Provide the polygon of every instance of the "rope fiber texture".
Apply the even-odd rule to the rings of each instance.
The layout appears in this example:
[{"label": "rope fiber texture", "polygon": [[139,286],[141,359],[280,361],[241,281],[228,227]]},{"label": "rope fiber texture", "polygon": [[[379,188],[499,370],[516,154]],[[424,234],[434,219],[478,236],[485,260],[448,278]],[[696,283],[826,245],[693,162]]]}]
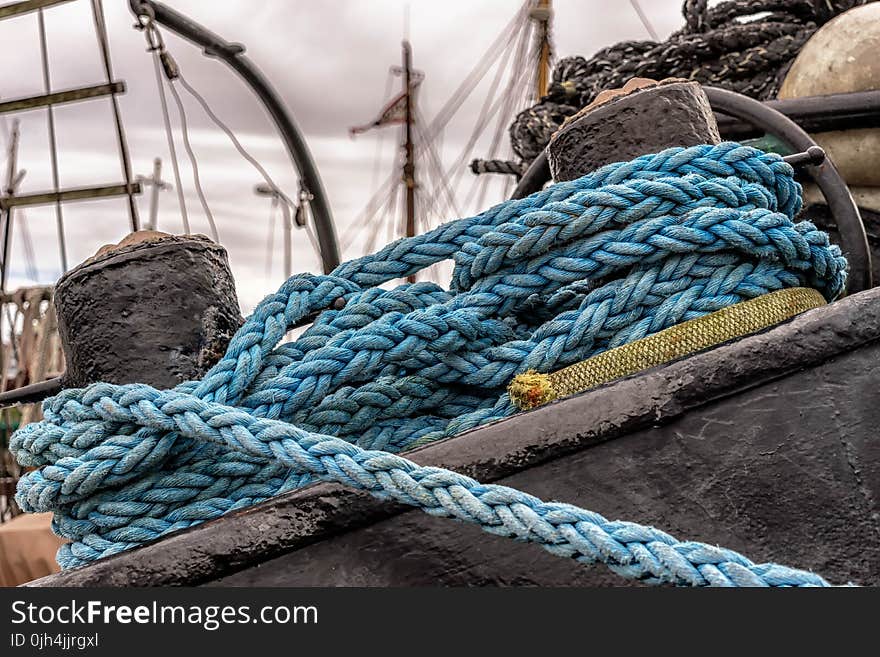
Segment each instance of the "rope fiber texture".
[{"label": "rope fiber texture", "polygon": [[706,0],[684,0],[682,11],[687,25],[664,41],[625,41],[603,49],[588,60],[580,56],[563,58],[556,64],[548,94],[536,104],[520,113],[509,128],[513,151],[526,163],[531,162],[548,144],[552,135],[566,119],[591,103],[602,89],[620,88],[631,78],[640,77],[658,80],[669,77],[685,78],[737,92],[759,100],[774,98],[790,65],[805,43],[819,27],[844,11],[875,0],[728,0],[708,9]]},{"label": "rope fiber texture", "polygon": [[[786,288],[811,286],[830,301],[843,291],[846,259],[813,224],[793,221],[801,207],[801,190],[791,167],[778,156],[729,142],[720,145],[676,148],[605,167],[583,177],[393,243],[374,254],[344,263],[329,275],[296,274],[260,303],[231,341],[224,357],[202,378],[161,392],[146,385],[98,385],[66,390],[44,402],[44,420],[19,429],[10,446],[22,466],[43,466],[20,479],[16,499],[26,512],[54,511],[53,530],[71,540],[57,554],[63,568],[82,565],[318,480],[334,481],[438,515],[473,523],[492,533],[538,544],[555,554],[589,563],[602,562],[625,578],[688,585],[826,585],[817,575],[772,564],[755,564],[733,551],[694,542],[682,542],[654,528],[609,519],[570,505],[546,502],[505,486],[487,485],[443,469],[418,465],[393,453],[511,415],[516,411],[504,389],[514,375],[530,370],[548,372],[738,302]],[[456,261],[450,291],[428,282],[377,287],[450,258]],[[279,345],[287,329],[315,311],[323,311],[301,338]]]},{"label": "rope fiber texture", "polygon": [[801,313],[825,304],[824,298],[815,290],[808,288],[786,288],[723,308],[710,314],[680,323],[636,341],[610,349],[588,359],[547,374],[530,371],[514,377],[507,390],[516,407],[521,410],[528,410],[560,398],[580,393],[601,385],[678,359],[775,326]]}]

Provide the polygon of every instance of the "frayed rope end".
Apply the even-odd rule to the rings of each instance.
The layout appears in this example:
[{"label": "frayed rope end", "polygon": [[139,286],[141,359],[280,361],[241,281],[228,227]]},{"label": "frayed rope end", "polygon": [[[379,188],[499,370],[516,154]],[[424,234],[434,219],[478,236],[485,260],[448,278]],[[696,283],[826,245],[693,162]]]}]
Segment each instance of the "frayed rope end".
[{"label": "frayed rope end", "polygon": [[510,383],[507,390],[513,402],[519,410],[528,410],[555,400],[558,396],[553,387],[549,376],[529,369],[524,373],[515,376]]}]

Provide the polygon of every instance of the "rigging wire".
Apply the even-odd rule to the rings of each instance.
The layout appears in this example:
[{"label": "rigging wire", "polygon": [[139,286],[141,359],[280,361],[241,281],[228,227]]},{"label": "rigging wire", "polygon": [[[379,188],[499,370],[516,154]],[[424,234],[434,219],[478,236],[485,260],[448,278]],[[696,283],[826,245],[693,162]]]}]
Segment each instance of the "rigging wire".
[{"label": "rigging wire", "polygon": [[657,33],[647,16],[640,5],[638,0],[629,0],[632,6],[649,35],[653,41],[660,41]]},{"label": "rigging wire", "polygon": [[522,22],[528,22],[531,0],[526,0],[518,11],[479,60],[477,66],[466,76],[464,80],[435,116],[427,133],[432,139],[439,130],[443,129],[462,104],[470,95],[491,67],[510,40],[521,28]]},{"label": "rigging wire", "polygon": [[[491,92],[483,105],[489,112],[481,112],[478,126],[467,143],[471,154],[479,137],[500,109],[510,107],[511,103],[504,98],[491,98],[503,77],[503,71],[514,54],[517,61],[513,69],[516,73],[525,67],[525,57],[528,51],[528,37],[533,27],[528,15],[533,1],[526,0],[481,57],[474,68],[464,79],[429,124],[420,118],[417,122],[427,127],[419,131],[420,143],[416,145],[416,154],[427,156],[428,169],[435,173],[436,184],[432,184],[432,195],[440,203],[458,215],[459,204],[455,193],[469,152],[459,155],[452,167],[443,167],[437,143],[449,122],[486,75],[501,58],[503,64],[495,76],[496,81],[491,86]],[[373,225],[377,219],[387,218],[386,209],[396,208],[398,185],[398,162],[396,157],[395,167],[345,230],[342,237],[343,250],[348,249],[365,229],[371,232],[367,244],[374,244],[377,232]],[[397,235],[396,217],[388,222],[389,242]],[[498,123],[503,124],[513,116],[506,110]],[[508,84],[508,93],[513,93],[515,86]],[[514,74],[514,78],[521,83],[523,76]]]},{"label": "rigging wire", "polygon": [[466,169],[465,164],[471,157],[476,144],[486,127],[491,121],[498,108],[498,101],[496,93],[510,62],[511,57],[516,49],[514,45],[518,39],[512,39],[501,60],[478,115],[478,119],[462,152],[450,169],[455,172],[454,187],[457,188],[461,181],[463,174]]},{"label": "rigging wire", "polygon": [[[215,240],[219,242],[219,237],[214,219],[209,207],[199,178],[198,163],[190,142],[188,133],[186,112],[180,95],[176,88],[175,81],[179,82],[186,92],[197,102],[208,117],[227,137],[240,156],[252,166],[275,193],[280,202],[287,203],[292,210],[296,206],[288,195],[284,193],[263,165],[246,149],[230,127],[214,111],[209,103],[187,80],[175,62],[173,77],[166,75],[168,86],[175,100],[180,116],[181,130],[185,148],[192,165],[194,182],[201,204],[208,220]],[[156,25],[151,21],[143,27],[156,33],[156,46],[153,52],[163,51],[170,58]],[[315,253],[320,256],[321,250],[313,227],[306,220],[305,231]],[[157,69],[161,89],[162,73]],[[299,203],[305,203],[301,193]]]},{"label": "rigging wire", "polygon": [[[486,51],[476,66],[454,92],[424,131],[425,137],[424,142],[433,141],[445,128],[448,122],[502,53],[506,50],[511,36],[515,34],[528,16],[529,0],[527,0]],[[369,224],[379,211],[395,193],[398,174],[398,162],[395,156],[395,166],[380,188],[376,190],[352,222],[346,227],[341,240],[343,250],[347,249],[362,231],[365,224]],[[420,153],[420,145],[416,144],[416,153]]]},{"label": "rigging wire", "polygon": [[220,242],[219,234],[214,219],[207,202],[201,183],[199,172],[199,164],[190,142],[185,108],[179,93],[172,81],[168,81],[168,86],[177,106],[179,114],[183,143],[191,164],[194,186],[206,217],[208,221],[213,240],[218,243]]},{"label": "rigging wire", "polygon": [[[120,112],[118,99],[116,93],[111,93],[110,97],[117,137],[119,151],[126,188],[132,230],[136,232],[139,228],[139,221],[137,207],[133,191],[131,161]],[[103,0],[91,0],[97,37],[108,84],[112,84],[113,80],[112,68],[105,16],[103,6]]]},{"label": "rigging wire", "polygon": [[[521,84],[521,91],[519,100],[515,95],[515,88],[511,85],[511,92],[508,96],[509,101],[507,106],[502,112],[496,125],[496,130],[489,148],[489,158],[498,157],[503,137],[510,120],[522,109],[529,105],[532,99],[532,90],[537,82],[537,68],[525,67],[526,75],[524,80]],[[476,207],[480,208],[484,206],[489,183],[488,178],[479,193]]]},{"label": "rigging wire", "polygon": [[162,67],[158,50],[153,50],[156,79],[165,128],[167,142],[171,158],[179,206],[185,234],[191,234],[191,230],[181,178],[178,159],[163,80]]},{"label": "rigging wire", "polygon": [[[393,190],[389,200],[389,204],[385,219],[386,231],[386,243],[393,242],[398,236],[398,226],[396,222],[397,214],[397,210],[402,194],[402,188],[403,182],[399,176],[397,176]],[[375,241],[369,245],[368,251],[371,252],[376,248]],[[400,163],[396,164],[399,168]],[[377,229],[376,234],[379,234]]]},{"label": "rigging wire", "polygon": [[[25,256],[25,267],[27,277],[35,282],[39,282],[39,271],[36,262],[36,258],[31,235],[24,208],[18,210],[22,244]],[[0,115],[0,135],[2,135],[6,156],[5,163],[9,164],[9,148],[11,140],[10,137],[11,133],[18,130],[18,120],[13,122],[13,127],[10,126],[5,114]],[[16,177],[20,183],[20,177],[25,172],[21,170]],[[11,216],[4,212],[4,220],[8,221]],[[8,189],[5,193],[10,193]]]},{"label": "rigging wire", "polygon": [[[371,189],[376,189],[379,183],[379,174],[381,158],[386,131],[382,130],[378,130],[379,135],[377,139],[372,171],[372,180]],[[386,75],[386,84],[383,99],[390,98],[394,75],[390,68]]]},{"label": "rigging wire", "polygon": [[[50,150],[50,159],[53,183],[53,192],[58,195],[60,188],[57,145],[54,116],[54,107],[50,105],[47,108],[47,121]],[[45,24],[44,12],[41,7],[38,12],[38,26],[41,56],[42,70],[45,92],[47,94],[51,93],[51,82],[49,69],[47,40]],[[66,272],[68,268],[67,252],[66,248],[62,207],[59,196],[55,204],[56,225],[58,236],[59,248],[62,271]]]},{"label": "rigging wire", "polygon": [[[447,173],[444,170],[441,160],[434,143],[426,138],[419,125],[422,120],[422,116],[421,112],[417,110],[416,119],[416,132],[420,142],[424,144],[424,150],[428,156],[427,162],[429,170],[432,175],[427,179],[431,181],[434,193],[433,195],[444,202],[447,209],[456,215],[461,215],[454,196]],[[439,186],[440,193],[436,193]]]},{"label": "rigging wire", "polygon": [[[186,79],[179,70],[177,78],[186,91],[196,100],[213,123],[226,135],[241,157],[247,161],[261,176],[269,187],[277,193],[281,201],[286,203],[294,210],[295,205],[288,195],[284,193],[263,165],[243,146],[233,131],[213,110],[207,101]],[[320,244],[317,238],[312,221],[306,221],[304,226],[305,232],[315,254],[320,257],[321,251]],[[301,194],[300,203],[304,203]],[[306,212],[308,204],[302,210]]]},{"label": "rigging wire", "polygon": [[284,194],[269,173],[255,157],[245,148],[229,126],[219,118],[217,114],[213,111],[206,99],[192,87],[179,70],[177,78],[186,91],[196,100],[213,123],[226,135],[241,157],[247,161],[260,175],[269,187],[281,195],[287,202],[292,204],[291,198]]},{"label": "rigging wire", "polygon": [[35,283],[39,282],[39,272],[36,263],[36,258],[32,238],[25,214],[22,210],[18,212],[18,221],[23,249],[25,256],[25,268],[27,277]]},{"label": "rigging wire", "polygon": [[[316,254],[320,255],[320,247],[317,238],[316,234],[313,227],[313,222],[306,221],[303,227],[312,247]],[[308,206],[306,203],[306,207],[302,208],[302,212],[307,212]]]},{"label": "rigging wire", "polygon": [[[495,157],[508,120],[514,115],[516,107],[516,91],[528,93],[528,83],[533,80],[534,71],[527,66],[531,24],[528,28],[523,30],[517,43],[512,65],[512,75],[505,89],[497,101],[493,113],[499,114],[488,157]],[[475,198],[484,199],[489,180],[485,177],[482,181],[477,178],[469,191],[465,203],[465,207],[470,208]]]}]

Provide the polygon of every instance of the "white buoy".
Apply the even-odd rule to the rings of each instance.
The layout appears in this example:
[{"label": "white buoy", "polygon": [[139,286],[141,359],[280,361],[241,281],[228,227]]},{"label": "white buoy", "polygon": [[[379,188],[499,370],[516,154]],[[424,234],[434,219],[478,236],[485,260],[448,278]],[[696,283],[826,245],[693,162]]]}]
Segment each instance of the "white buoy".
[{"label": "white buoy", "polygon": [[[786,99],[874,90],[880,90],[880,3],[873,3],[849,10],[820,28],[807,42],[793,63],[777,95],[781,99]],[[880,129],[871,128],[817,133],[812,135],[824,149],[855,193],[862,187],[880,188]],[[878,197],[876,202],[880,205],[880,190],[870,190]]]}]

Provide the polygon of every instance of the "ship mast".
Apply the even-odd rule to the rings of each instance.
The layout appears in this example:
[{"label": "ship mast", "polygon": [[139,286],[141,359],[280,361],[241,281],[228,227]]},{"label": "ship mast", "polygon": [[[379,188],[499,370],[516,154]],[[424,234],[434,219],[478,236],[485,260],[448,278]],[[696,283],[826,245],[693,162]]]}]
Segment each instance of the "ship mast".
[{"label": "ship mast", "polygon": [[536,80],[536,101],[547,95],[550,75],[551,44],[550,39],[550,22],[552,18],[552,0],[537,0],[537,4],[531,9],[530,16],[537,24],[538,50],[538,66]]},{"label": "ship mast", "polygon": [[[11,134],[8,139],[7,164],[7,173],[3,191],[3,195],[10,198],[14,196],[25,172],[17,170],[17,160],[20,134],[18,118],[12,122]],[[2,273],[0,273],[0,292],[6,293],[7,276],[9,271],[9,262],[13,215],[13,205],[9,205],[4,210],[2,253]]]},{"label": "ship mast", "polygon": [[[405,237],[411,237],[415,235],[415,160],[413,138],[413,119],[415,111],[411,80],[412,73],[411,66],[411,46],[405,39],[402,43],[403,65],[403,78],[405,94],[405,161],[403,169],[403,181],[405,185],[406,200],[405,207],[406,216],[405,227]],[[407,277],[408,282],[415,282],[415,275]]]}]

